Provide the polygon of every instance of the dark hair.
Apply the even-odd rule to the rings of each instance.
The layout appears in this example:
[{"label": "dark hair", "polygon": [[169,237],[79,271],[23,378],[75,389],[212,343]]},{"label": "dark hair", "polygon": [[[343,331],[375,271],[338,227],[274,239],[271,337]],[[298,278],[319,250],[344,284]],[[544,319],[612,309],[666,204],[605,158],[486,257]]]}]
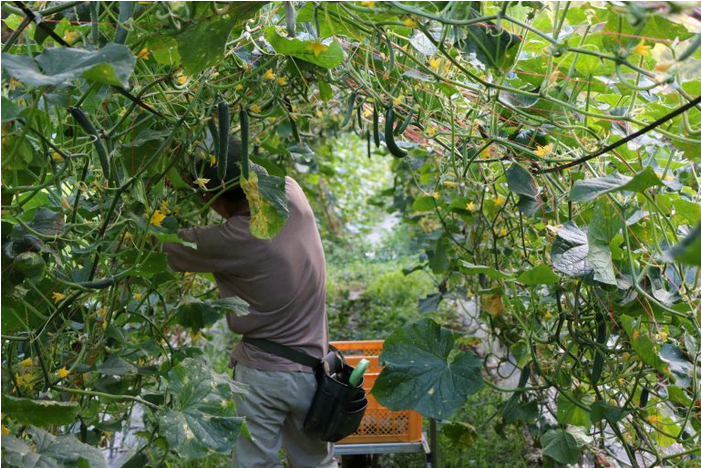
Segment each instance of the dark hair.
[{"label": "dark hair", "polygon": [[228,141],[228,160],[225,177],[221,179],[218,174],[218,167],[219,161],[213,165],[208,157],[204,157],[202,153],[193,155],[195,176],[193,180],[197,178],[202,178],[210,180],[205,184],[208,191],[217,192],[224,186],[230,186],[227,190],[221,194],[221,198],[234,202],[240,201],[246,199],[245,194],[239,183],[241,154],[242,153],[241,142],[230,135]]}]

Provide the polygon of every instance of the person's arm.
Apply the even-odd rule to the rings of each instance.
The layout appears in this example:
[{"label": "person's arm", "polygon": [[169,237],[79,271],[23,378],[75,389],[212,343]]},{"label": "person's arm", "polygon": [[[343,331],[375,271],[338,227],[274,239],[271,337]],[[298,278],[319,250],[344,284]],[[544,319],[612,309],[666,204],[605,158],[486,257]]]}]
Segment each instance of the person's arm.
[{"label": "person's arm", "polygon": [[185,241],[196,245],[196,249],[180,243],[164,243],[163,249],[168,258],[168,263],[173,270],[183,272],[217,272],[222,260],[222,248],[225,242],[221,226],[210,226],[203,228],[193,228],[180,230],[178,236]]}]

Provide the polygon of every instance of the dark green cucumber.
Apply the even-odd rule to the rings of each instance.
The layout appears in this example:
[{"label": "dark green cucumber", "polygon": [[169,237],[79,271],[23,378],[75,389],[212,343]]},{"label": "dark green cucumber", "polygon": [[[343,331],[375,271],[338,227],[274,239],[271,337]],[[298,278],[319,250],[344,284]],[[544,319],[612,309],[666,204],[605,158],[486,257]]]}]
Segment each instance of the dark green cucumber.
[{"label": "dark green cucumber", "polygon": [[86,114],[81,108],[73,107],[68,107],[71,114],[76,121],[86,133],[93,137],[93,144],[98,155],[105,179],[110,179],[110,173],[111,175],[109,159],[106,150],[96,129],[92,123],[91,123]]},{"label": "dark green cucumber", "polygon": [[247,112],[243,107],[240,112],[241,136],[241,172],[244,179],[249,179],[249,158],[248,154],[249,144],[249,121]]},{"label": "dark green cucumber", "polygon": [[375,145],[378,149],[380,146],[379,122],[379,116],[376,107],[375,105],[373,108],[373,136]]},{"label": "dark green cucumber", "polygon": [[229,127],[230,123],[229,108],[226,102],[223,101],[218,104],[219,118],[219,152],[217,164],[217,174],[221,182],[225,182],[228,163],[228,154],[229,146],[228,142],[229,136]]},{"label": "dark green cucumber", "polygon": [[344,118],[341,124],[340,123],[340,127],[343,127],[350,121],[355,104],[356,96],[357,98],[357,93],[353,92],[350,97],[348,107]]},{"label": "dark green cucumber", "polygon": [[[601,376],[603,370],[605,357],[602,351],[597,347],[595,350],[595,354],[592,368],[591,381],[593,385],[597,384]],[[605,346],[607,340],[606,331],[607,331],[605,318],[602,314],[598,313],[596,317],[597,325],[597,335],[596,340],[599,345]]]},{"label": "dark green cucumber", "polygon": [[215,122],[213,118],[208,119],[208,126],[212,139],[214,147],[214,153],[219,161],[220,158],[219,139],[219,133]]},{"label": "dark green cucumber", "polygon": [[371,139],[370,130],[368,129],[366,133],[367,141],[367,153],[368,159],[371,159]]},{"label": "dark green cucumber", "polygon": [[394,139],[393,129],[393,122],[394,114],[392,106],[388,106],[386,114],[385,127],[385,143],[389,151],[394,157],[399,158],[404,158],[408,153],[402,149],[398,147]]}]

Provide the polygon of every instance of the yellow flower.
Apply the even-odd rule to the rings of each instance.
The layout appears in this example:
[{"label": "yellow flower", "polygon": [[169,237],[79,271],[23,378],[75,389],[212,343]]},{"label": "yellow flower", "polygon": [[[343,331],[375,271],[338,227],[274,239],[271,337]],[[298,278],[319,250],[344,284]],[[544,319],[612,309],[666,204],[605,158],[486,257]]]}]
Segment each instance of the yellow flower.
[{"label": "yellow flower", "polygon": [[64,378],[69,375],[70,371],[65,367],[67,366],[64,366],[56,372],[59,378]]},{"label": "yellow flower", "polygon": [[149,222],[153,225],[157,227],[160,227],[162,223],[166,216],[166,213],[159,209],[154,211],[154,212],[151,216]]},{"label": "yellow flower", "polygon": [[68,201],[65,197],[62,197],[61,200],[61,206],[70,211],[71,207]]},{"label": "yellow flower", "polygon": [[418,25],[416,21],[415,22],[412,18],[407,18],[403,22],[405,26],[410,28],[414,28]]},{"label": "yellow flower", "polygon": [[632,53],[638,54],[643,56],[645,57],[649,57],[650,55],[651,46],[645,44],[645,40],[643,38],[636,46],[632,51]]},{"label": "yellow flower", "polygon": [[268,69],[263,76],[264,79],[269,80],[273,80],[277,77],[276,76],[272,69]]},{"label": "yellow flower", "polygon": [[206,185],[210,180],[210,179],[199,177],[193,182],[197,185],[203,189],[206,189]]},{"label": "yellow flower", "polygon": [[549,144],[545,146],[544,147],[539,145],[537,147],[535,154],[540,157],[545,157],[551,154],[553,146],[553,144]]},{"label": "yellow flower", "polygon": [[637,339],[640,338],[641,334],[639,330],[635,329],[637,330],[633,330],[632,336],[633,334],[633,339]]},{"label": "yellow flower", "polygon": [[240,83],[235,86],[235,90],[239,91],[242,90],[243,90],[244,86]]},{"label": "yellow flower", "polygon": [[660,423],[660,419],[658,416],[654,415],[651,415],[647,417],[648,422],[652,425],[657,425]]},{"label": "yellow flower", "polygon": [[122,107],[118,112],[118,116],[121,117],[122,117],[126,114],[127,110],[127,108],[126,107]]},{"label": "yellow flower", "polygon": [[134,293],[134,297],[137,301],[141,301],[143,299],[143,295],[142,294],[137,292],[138,293]]},{"label": "yellow flower", "polygon": [[52,155],[52,159],[56,161],[63,159],[61,155],[57,152],[53,152]]},{"label": "yellow flower", "polygon": [[312,51],[315,57],[317,57],[322,53],[329,49],[327,45],[322,44],[320,40],[318,39],[309,44],[306,48],[306,50],[308,50]]},{"label": "yellow flower", "polygon": [[399,96],[393,100],[394,107],[395,106],[399,106],[403,101],[405,96],[401,95]]},{"label": "yellow flower", "polygon": [[123,241],[126,242],[132,239],[132,234],[128,231],[124,233],[123,237]]},{"label": "yellow flower", "polygon": [[2,425],[0,431],[3,436],[6,436],[10,434],[10,432],[9,428],[4,425]]},{"label": "yellow flower", "polygon": [[252,104],[250,108],[252,112],[256,113],[260,113],[261,112],[261,108],[259,105],[255,104]]},{"label": "yellow flower", "polygon": [[161,201],[160,208],[164,213],[168,213],[170,211],[169,208],[169,204],[168,200],[165,200],[165,199]]},{"label": "yellow flower", "polygon": [[475,211],[477,207],[475,203],[473,202],[471,202],[466,205],[466,209],[469,211]]},{"label": "yellow flower", "polygon": [[361,5],[369,8],[373,8],[375,4],[375,2],[373,1],[361,1]]},{"label": "yellow flower", "polygon": [[287,79],[284,77],[280,77],[279,79],[278,77],[277,84],[280,86],[285,86],[287,83]]},{"label": "yellow flower", "polygon": [[429,57],[430,68],[434,70],[438,70],[440,68],[442,60],[439,58],[437,58]]},{"label": "yellow flower", "polygon": [[79,32],[70,30],[65,32],[63,36],[63,40],[70,45],[74,43],[80,35]]},{"label": "yellow flower", "polygon": [[439,199],[440,197],[440,193],[438,192],[433,192],[432,197],[435,199]]},{"label": "yellow flower", "polygon": [[148,58],[150,53],[148,49],[145,47],[141,49],[136,56],[139,59],[146,59]]},{"label": "yellow flower", "polygon": [[22,367],[31,367],[33,366],[33,362],[31,358],[27,358],[20,362],[19,361],[19,366]]},{"label": "yellow flower", "polygon": [[187,82],[188,78],[187,76],[181,73],[182,74],[177,75],[176,77],[176,81],[181,85],[185,84]]},{"label": "yellow flower", "polygon": [[363,112],[364,117],[369,118],[371,115],[372,117],[372,110],[370,108],[366,108]]},{"label": "yellow flower", "polygon": [[425,133],[430,136],[432,136],[436,134],[436,128],[432,126],[431,126],[427,128]]},{"label": "yellow flower", "polygon": [[503,237],[507,235],[508,231],[506,230],[508,229],[502,228],[499,233],[499,236]]},{"label": "yellow flower", "polygon": [[502,196],[498,196],[494,202],[495,206],[500,206],[504,204],[505,202],[505,198]]},{"label": "yellow flower", "polygon": [[97,312],[98,315],[103,318],[106,317],[107,313],[107,309],[103,307],[103,308],[98,309]]},{"label": "yellow flower", "polygon": [[323,112],[321,110],[317,110],[315,113],[316,117],[319,118],[323,118]]},{"label": "yellow flower", "polygon": [[661,341],[666,341],[669,333],[662,331],[657,334],[657,338]]},{"label": "yellow flower", "polygon": [[52,295],[54,303],[57,303],[61,301],[67,297],[63,294],[58,292],[53,292]]},{"label": "yellow flower", "polygon": [[210,166],[215,166],[217,162],[217,158],[215,154],[211,154],[210,157]]}]

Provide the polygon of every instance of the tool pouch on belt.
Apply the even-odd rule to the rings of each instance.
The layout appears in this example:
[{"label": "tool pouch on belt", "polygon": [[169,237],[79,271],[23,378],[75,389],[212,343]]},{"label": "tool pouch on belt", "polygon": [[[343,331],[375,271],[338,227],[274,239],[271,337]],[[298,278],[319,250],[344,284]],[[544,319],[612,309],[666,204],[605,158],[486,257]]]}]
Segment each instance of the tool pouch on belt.
[{"label": "tool pouch on belt", "polygon": [[355,388],[349,385],[348,380],[354,368],[345,362],[341,353],[333,348],[321,361],[305,353],[265,339],[243,337],[243,341],[257,347],[266,352],[314,369],[317,380],[317,388],[309,410],[304,423],[304,429],[324,441],[331,442],[336,442],[354,433],[359,426],[368,404],[362,381]]}]

